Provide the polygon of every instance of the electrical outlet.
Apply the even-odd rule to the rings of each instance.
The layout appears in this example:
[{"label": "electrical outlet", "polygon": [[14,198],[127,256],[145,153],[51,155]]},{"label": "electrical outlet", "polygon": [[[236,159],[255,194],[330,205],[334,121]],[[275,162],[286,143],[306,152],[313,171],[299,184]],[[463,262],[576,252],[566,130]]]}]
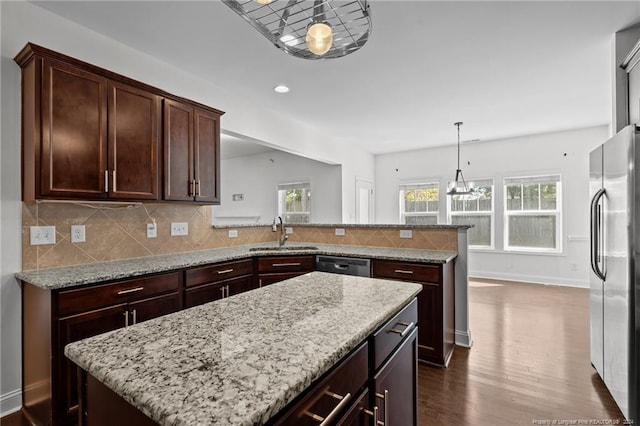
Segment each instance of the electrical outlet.
[{"label": "electrical outlet", "polygon": [[412,230],[400,230],[399,235],[400,238],[412,239]]},{"label": "electrical outlet", "polygon": [[157,238],[157,227],[155,223],[148,223],[147,226],[147,238]]},{"label": "electrical outlet", "polygon": [[338,236],[344,236],[345,234],[345,229],[343,228],[335,228],[335,235]]},{"label": "electrical outlet", "polygon": [[238,236],[238,230],[229,230],[228,233],[228,237],[231,238],[237,238]]},{"label": "electrical outlet", "polygon": [[285,234],[293,234],[293,228],[291,227],[285,227]]},{"label": "electrical outlet", "polygon": [[81,243],[86,241],[85,229],[85,225],[72,225],[71,228],[71,242],[74,243]]},{"label": "electrical outlet", "polygon": [[188,223],[184,222],[172,222],[171,225],[171,236],[184,236],[188,235]]},{"label": "electrical outlet", "polygon": [[56,240],[55,231],[55,226],[30,226],[30,245],[38,245],[55,244]]}]

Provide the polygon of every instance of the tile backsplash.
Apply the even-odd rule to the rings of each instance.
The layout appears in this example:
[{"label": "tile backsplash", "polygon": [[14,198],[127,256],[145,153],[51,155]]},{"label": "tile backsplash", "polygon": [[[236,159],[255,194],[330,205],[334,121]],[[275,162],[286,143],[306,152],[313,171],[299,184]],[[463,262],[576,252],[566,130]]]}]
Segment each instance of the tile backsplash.
[{"label": "tile backsplash", "polygon": [[[23,270],[75,265],[140,257],[277,241],[277,234],[273,233],[270,226],[240,227],[236,238],[228,238],[229,228],[214,228],[211,224],[213,206],[204,206],[185,204],[146,203],[118,204],[70,202],[36,202],[23,204],[22,238]],[[413,239],[400,239],[398,228],[340,226],[346,230],[345,236],[336,236],[333,227],[309,226],[299,227],[293,226],[294,233],[289,236],[289,243],[295,242],[375,246],[457,251],[457,229],[439,229],[435,228],[413,229]],[[51,245],[30,246],[30,226],[56,226],[56,243]],[[81,243],[71,243],[71,225],[85,225],[86,242]],[[188,236],[170,236],[171,222],[188,222]],[[157,238],[146,238],[146,225],[154,220],[157,225]]]}]

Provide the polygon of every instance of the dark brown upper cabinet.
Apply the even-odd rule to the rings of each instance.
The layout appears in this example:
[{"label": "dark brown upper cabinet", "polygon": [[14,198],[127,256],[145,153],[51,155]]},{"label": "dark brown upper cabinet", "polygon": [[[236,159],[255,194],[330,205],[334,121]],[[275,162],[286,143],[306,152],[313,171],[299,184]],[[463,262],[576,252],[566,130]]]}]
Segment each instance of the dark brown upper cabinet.
[{"label": "dark brown upper cabinet", "polygon": [[22,69],[22,181],[24,202],[37,199],[122,200],[137,201],[160,200],[164,174],[168,186],[174,169],[163,170],[162,166],[173,162],[163,162],[162,139],[167,140],[162,124],[162,101],[190,106],[191,116],[186,132],[186,162],[191,180],[186,185],[192,197],[166,197],[172,193],[170,187],[164,188],[165,200],[185,200],[215,203],[219,198],[219,139],[221,111],[175,96],[153,87],[106,70],[29,43],[14,59]]},{"label": "dark brown upper cabinet", "polygon": [[164,199],[174,201],[193,201],[206,203],[219,204],[219,179],[220,128],[219,121],[220,115],[214,112],[204,110],[187,103],[166,99],[164,103],[164,167],[165,171],[164,192]]}]

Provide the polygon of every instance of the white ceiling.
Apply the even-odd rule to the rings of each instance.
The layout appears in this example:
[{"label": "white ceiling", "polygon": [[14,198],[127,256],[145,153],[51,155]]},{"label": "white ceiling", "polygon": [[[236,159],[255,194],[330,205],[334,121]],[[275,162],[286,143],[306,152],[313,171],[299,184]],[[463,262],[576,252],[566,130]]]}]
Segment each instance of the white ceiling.
[{"label": "white ceiling", "polygon": [[[320,126],[343,140],[375,154],[456,143],[455,121],[462,121],[461,138],[486,140],[606,124],[611,121],[611,42],[615,32],[640,21],[640,2],[514,1],[375,1],[371,3],[373,34],[361,51],[339,59],[311,61],[290,57],[274,47],[247,23],[219,1],[142,1],[138,2],[100,1],[37,2],[40,6],[179,67],[297,120]],[[292,91],[285,95],[275,94],[271,88],[280,83],[289,85]]]}]

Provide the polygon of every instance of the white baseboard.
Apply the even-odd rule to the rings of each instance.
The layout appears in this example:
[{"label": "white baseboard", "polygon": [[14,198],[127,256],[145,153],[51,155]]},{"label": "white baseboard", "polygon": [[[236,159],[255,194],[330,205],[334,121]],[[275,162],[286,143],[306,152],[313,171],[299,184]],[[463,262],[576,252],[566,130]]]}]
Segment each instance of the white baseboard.
[{"label": "white baseboard", "polygon": [[469,271],[469,277],[474,278],[489,279],[504,280],[537,284],[552,285],[583,288],[589,288],[590,284],[589,281],[555,277],[505,273],[499,272],[495,272]]},{"label": "white baseboard", "polygon": [[18,390],[11,391],[0,396],[0,418],[13,413],[19,411],[22,405],[22,394],[21,389],[16,389]]},{"label": "white baseboard", "polygon": [[470,332],[466,332],[458,330],[455,330],[454,334],[455,336],[455,343],[457,346],[461,346],[467,348],[471,348],[473,344],[473,342],[470,335]]}]

